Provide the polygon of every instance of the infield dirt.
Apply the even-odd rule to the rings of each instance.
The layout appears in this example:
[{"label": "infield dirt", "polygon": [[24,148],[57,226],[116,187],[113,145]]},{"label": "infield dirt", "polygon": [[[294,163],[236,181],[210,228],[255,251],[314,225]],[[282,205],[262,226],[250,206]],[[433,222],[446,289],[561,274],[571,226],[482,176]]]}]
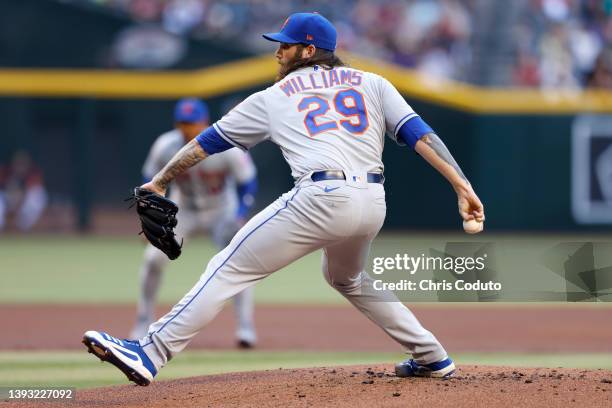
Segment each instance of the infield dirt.
[{"label": "infield dirt", "polygon": [[[298,406],[321,407],[510,407],[612,407],[612,371],[599,370],[514,368],[486,366],[461,366],[455,378],[449,380],[403,379],[394,377],[391,365],[380,365],[262,371],[216,375],[155,382],[149,388],[130,385],[79,390],[75,401],[7,403],[0,401],[0,406],[147,407],[287,407]],[[535,306],[478,308],[430,307],[417,305],[413,307],[418,317],[438,336],[451,352],[467,351],[582,352],[610,352],[612,332],[609,309],[597,309],[578,306],[556,308]],[[259,348],[271,350],[295,349],[328,350],[399,351],[398,347],[367,319],[348,307],[294,306],[257,306],[257,323],[260,334]],[[118,336],[128,331],[134,315],[134,306],[70,305],[4,305],[0,310],[0,319],[10,327],[0,340],[0,349],[83,349],[80,340],[84,329],[103,328]],[[219,317],[196,338],[190,347],[218,349],[232,347],[234,322],[231,310],[224,310]],[[43,344],[33,331],[48,333]]]},{"label": "infield dirt", "polygon": [[[147,388],[130,385],[79,390],[74,401],[59,404],[70,407],[178,407],[182,408],[201,407],[393,407],[425,407],[429,406],[461,408],[468,407],[612,407],[612,372],[574,369],[527,369],[486,366],[460,366],[457,375],[449,380],[396,378],[390,366],[344,366],[346,367],[278,370],[205,376],[176,380],[155,382]],[[35,407],[58,407],[58,402],[37,402]],[[11,403],[10,406],[20,407],[31,406],[26,403]]]},{"label": "infield dirt", "polygon": [[[460,307],[450,304],[437,306],[411,305],[412,309],[424,326],[434,333],[451,354],[459,352],[538,352],[575,353],[598,352],[612,353],[612,328],[609,308],[594,308],[587,305],[565,305],[561,307],[521,306]],[[349,306],[297,305],[257,305],[255,318],[259,336],[258,349],[264,350],[378,351],[401,352],[400,347],[365,317]],[[8,328],[0,337],[0,350],[59,350],[82,349],[81,338],[86,329],[103,330],[120,337],[128,335],[136,312],[135,307],[128,305],[39,305],[1,305],[0,320]],[[232,309],[228,307],[223,310],[217,318],[202,330],[189,345],[189,349],[225,349],[233,347],[235,322]],[[160,315],[168,310],[168,306],[157,309]],[[39,333],[45,333],[45,342],[40,341]]]}]

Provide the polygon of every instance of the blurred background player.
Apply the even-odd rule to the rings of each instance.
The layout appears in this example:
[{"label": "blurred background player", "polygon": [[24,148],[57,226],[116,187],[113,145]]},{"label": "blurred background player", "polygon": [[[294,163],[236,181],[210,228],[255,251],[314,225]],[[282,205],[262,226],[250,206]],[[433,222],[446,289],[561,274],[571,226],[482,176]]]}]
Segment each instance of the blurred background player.
[{"label": "blurred background player", "polygon": [[[256,170],[249,154],[237,149],[230,149],[222,154],[191,168],[175,181],[168,196],[178,204],[176,235],[178,240],[186,239],[198,231],[210,232],[214,242],[220,248],[224,248],[246,220],[248,213],[254,202],[254,195],[257,189]],[[201,101],[196,99],[182,99],[176,104],[174,116],[175,129],[163,134],[156,139],[149,153],[143,168],[143,178],[149,180],[186,144],[208,127],[209,117],[207,106]],[[146,335],[150,324],[155,320],[155,305],[161,281],[161,274],[168,261],[165,254],[149,243],[145,251],[144,260],[140,273],[141,287],[136,324],[131,334],[132,338],[140,338]],[[253,320],[253,289],[249,288],[234,297],[235,312],[238,326],[236,332],[237,345],[242,348],[250,348],[255,345],[256,337]]]},{"label": "blurred background player", "polygon": [[48,198],[43,182],[42,172],[33,162],[31,156],[25,151],[17,151],[8,166],[0,166],[0,232],[6,226],[7,220],[11,220],[20,231],[27,231],[31,229],[41,216],[47,204]]}]

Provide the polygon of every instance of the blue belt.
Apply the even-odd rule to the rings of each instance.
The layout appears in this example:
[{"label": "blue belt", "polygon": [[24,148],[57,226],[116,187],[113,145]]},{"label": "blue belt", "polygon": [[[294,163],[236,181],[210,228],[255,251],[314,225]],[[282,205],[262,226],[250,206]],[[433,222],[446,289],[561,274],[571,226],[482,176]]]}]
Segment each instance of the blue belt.
[{"label": "blue belt", "polygon": [[[312,173],[311,178],[314,182],[322,181],[327,180],[346,180],[346,174],[341,170],[327,170],[323,171],[317,171]],[[367,173],[367,179],[368,183],[376,183],[383,184],[385,180],[384,174],[380,173]]]}]

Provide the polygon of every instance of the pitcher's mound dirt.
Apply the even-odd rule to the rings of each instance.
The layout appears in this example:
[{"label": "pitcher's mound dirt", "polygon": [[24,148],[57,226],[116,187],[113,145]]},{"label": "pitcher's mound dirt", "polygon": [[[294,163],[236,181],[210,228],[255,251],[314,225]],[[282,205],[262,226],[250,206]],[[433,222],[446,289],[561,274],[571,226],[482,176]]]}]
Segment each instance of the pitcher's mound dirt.
[{"label": "pitcher's mound dirt", "polygon": [[[612,407],[612,371],[569,369],[534,369],[485,366],[460,366],[456,376],[448,380],[413,378],[396,378],[390,366],[347,366],[332,368],[314,368],[237,373],[155,382],[147,388],[130,385],[77,391],[77,400],[61,406],[80,407],[176,407],[180,408],[201,407],[351,407],[489,407]],[[37,401],[36,406],[58,407],[57,403]]]}]

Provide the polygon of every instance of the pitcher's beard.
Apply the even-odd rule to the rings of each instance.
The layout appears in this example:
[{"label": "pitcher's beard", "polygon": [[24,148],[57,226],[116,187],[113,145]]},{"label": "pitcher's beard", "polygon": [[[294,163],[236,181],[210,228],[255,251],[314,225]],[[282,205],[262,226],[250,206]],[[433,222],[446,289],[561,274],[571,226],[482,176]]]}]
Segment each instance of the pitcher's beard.
[{"label": "pitcher's beard", "polygon": [[295,56],[294,56],[284,64],[280,64],[279,66],[277,75],[274,82],[278,82],[284,78],[290,73],[300,67],[304,65],[305,60],[299,54],[297,51]]}]

